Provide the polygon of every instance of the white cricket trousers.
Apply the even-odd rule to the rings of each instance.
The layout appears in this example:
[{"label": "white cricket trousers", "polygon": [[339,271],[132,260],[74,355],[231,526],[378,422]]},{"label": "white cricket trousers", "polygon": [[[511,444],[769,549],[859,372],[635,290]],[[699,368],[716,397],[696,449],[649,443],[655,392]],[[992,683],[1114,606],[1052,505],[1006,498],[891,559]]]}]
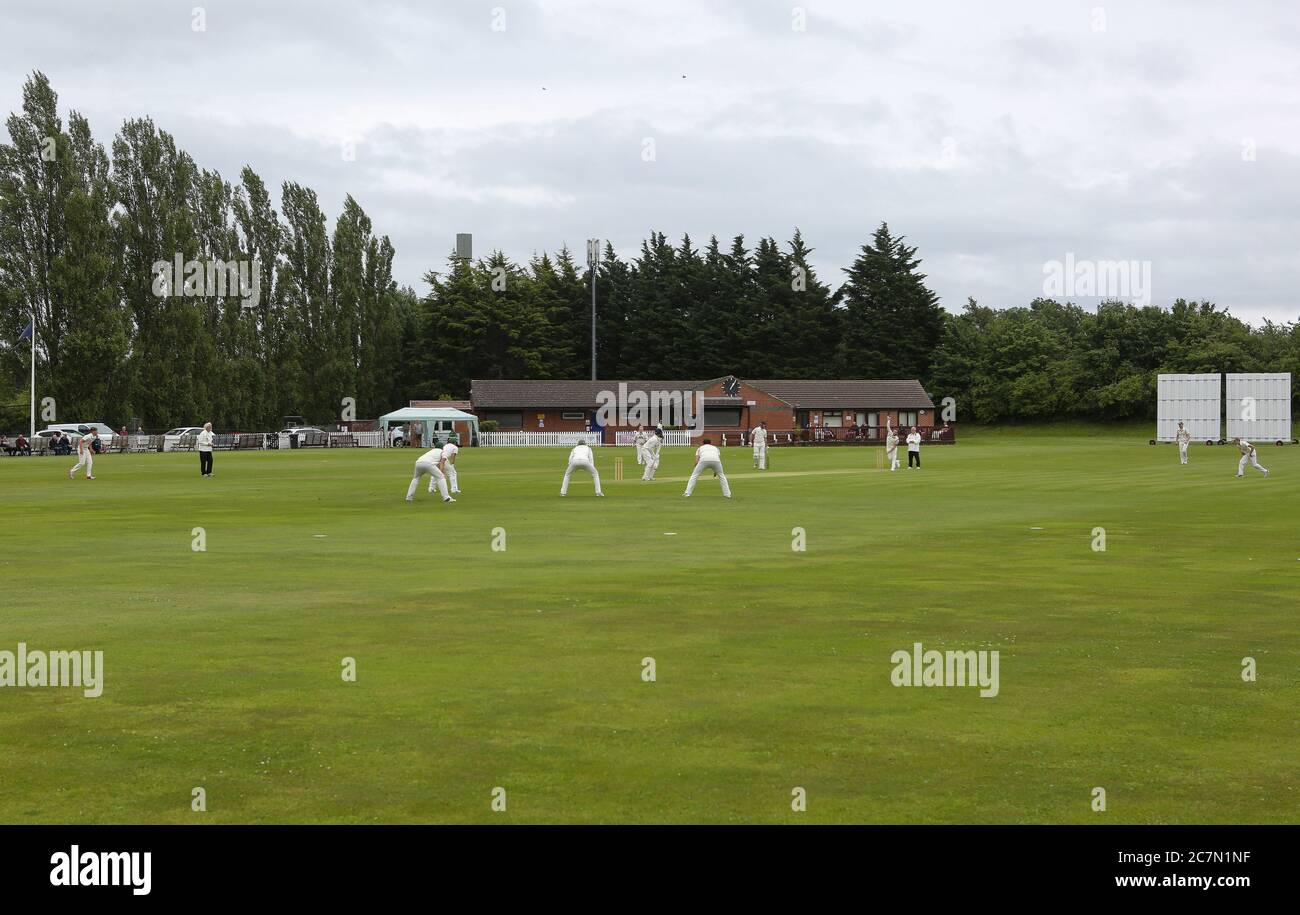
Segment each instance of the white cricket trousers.
[{"label": "white cricket trousers", "polygon": [[407,493],[406,499],[411,502],[423,476],[427,475],[431,477],[430,485],[430,492],[435,482],[441,497],[445,500],[449,497],[446,478],[436,464],[417,461],[415,465],[414,474]]},{"label": "white cricket trousers", "polygon": [[766,444],[755,444],[753,449],[755,468],[762,470],[766,470],[766,454],[767,448]]},{"label": "white cricket trousers", "polygon": [[637,463],[639,465],[645,464],[647,460],[643,445],[638,444],[635,447]]},{"label": "white cricket trousers", "polygon": [[890,470],[892,471],[898,469],[899,463],[897,453],[897,448],[890,450],[887,449],[886,454],[890,463]]},{"label": "white cricket trousers", "polygon": [[697,462],[687,483],[684,495],[691,496],[700,474],[706,470],[712,470],[716,472],[724,496],[730,498],[731,494],[729,484],[720,461],[709,460]]},{"label": "white cricket trousers", "polygon": [[458,479],[456,467],[454,463],[446,463],[446,477],[451,493],[456,494],[460,493],[458,485]]},{"label": "white cricket trousers", "polygon": [[1242,456],[1239,462],[1237,476],[1244,476],[1244,471],[1248,463],[1266,475],[1268,470],[1258,463],[1257,456],[1253,453],[1251,454]]},{"label": "white cricket trousers", "polygon": [[1178,445],[1179,448],[1180,464],[1188,464],[1188,442],[1179,442]]},{"label": "white cricket trousers", "polygon": [[598,471],[592,462],[584,461],[570,461],[565,472],[561,488],[561,496],[566,495],[571,477],[574,471],[578,469],[583,470],[590,474],[593,478],[596,495],[603,495]]},{"label": "white cricket trousers", "polygon": [[86,469],[86,476],[89,477],[93,476],[93,451],[88,448],[79,455],[79,459],[77,463],[70,472],[70,476],[75,476],[76,472],[84,466]]},{"label": "white cricket trousers", "polygon": [[652,481],[659,465],[659,459],[648,454],[646,456],[645,470],[642,477],[643,481]]}]

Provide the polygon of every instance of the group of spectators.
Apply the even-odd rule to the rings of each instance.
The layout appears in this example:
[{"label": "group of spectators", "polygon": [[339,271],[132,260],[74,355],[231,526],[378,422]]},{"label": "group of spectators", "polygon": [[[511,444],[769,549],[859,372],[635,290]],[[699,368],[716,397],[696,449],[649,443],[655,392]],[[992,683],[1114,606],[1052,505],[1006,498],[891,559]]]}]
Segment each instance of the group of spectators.
[{"label": "group of spectators", "polygon": [[[24,455],[32,455],[31,443],[21,432],[12,443],[7,436],[0,434],[0,452],[4,452],[7,456]],[[71,455],[76,449],[76,444],[70,435],[56,429],[49,438],[49,451],[57,456],[64,456]],[[96,437],[93,446],[97,452],[102,451],[103,446]],[[125,438],[127,434],[124,426],[120,435]]]},{"label": "group of spectators", "polygon": [[6,435],[0,435],[0,450],[10,457],[16,454],[31,454],[31,447],[26,437],[20,433],[14,442],[10,443]]},{"label": "group of spectators", "polygon": [[[21,455],[32,455],[31,443],[21,432],[12,443],[5,435],[0,435],[0,450],[9,456]],[[57,431],[51,436],[49,449],[56,455],[70,455],[76,447],[73,441],[69,436]]]}]

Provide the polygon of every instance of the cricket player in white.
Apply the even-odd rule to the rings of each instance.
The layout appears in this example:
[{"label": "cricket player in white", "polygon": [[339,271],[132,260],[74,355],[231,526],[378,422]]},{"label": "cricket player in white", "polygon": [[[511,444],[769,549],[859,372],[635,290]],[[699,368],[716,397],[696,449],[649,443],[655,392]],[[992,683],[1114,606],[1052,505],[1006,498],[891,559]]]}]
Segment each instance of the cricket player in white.
[{"label": "cricket player in white", "polygon": [[448,495],[446,477],[443,470],[445,466],[443,458],[442,449],[436,447],[424,453],[416,462],[412,480],[408,488],[406,499],[407,503],[413,503],[415,493],[423,476],[427,475],[431,477],[430,493],[435,482],[444,503],[448,503],[456,501]]},{"label": "cricket player in white", "polygon": [[213,451],[215,438],[211,423],[205,423],[202,431],[196,436],[195,447],[200,459],[200,469],[202,477],[212,477]]},{"label": "cricket player in white", "polygon": [[69,479],[75,478],[75,474],[83,465],[86,469],[85,478],[89,480],[94,479],[93,472],[93,441],[98,440],[98,432],[93,428],[80,439],[77,446],[78,462],[69,472]]},{"label": "cricket player in white", "polygon": [[1254,445],[1242,438],[1235,438],[1234,441],[1237,445],[1241,454],[1238,466],[1237,477],[1243,477],[1245,469],[1248,463],[1263,473],[1266,478],[1270,472],[1258,463],[1256,449]]},{"label": "cricket player in white", "polygon": [[699,477],[704,470],[713,470],[720,483],[723,495],[727,498],[731,498],[731,491],[722,465],[720,453],[717,447],[712,444],[710,439],[706,438],[696,452],[696,463],[689,479],[683,497],[690,497]]},{"label": "cricket player in white", "polygon": [[892,418],[887,416],[886,456],[890,463],[890,472],[899,468],[898,453],[899,438],[897,434],[892,428]]},{"label": "cricket player in white", "polygon": [[576,446],[572,449],[562,483],[560,496],[566,496],[571,476],[575,469],[582,469],[589,473],[593,478],[596,496],[603,496],[599,474],[594,463],[594,456],[590,446],[584,443]]},{"label": "cricket player in white", "polygon": [[1184,465],[1188,464],[1188,448],[1191,439],[1190,432],[1184,428],[1184,423],[1179,421],[1175,439],[1179,450],[1180,464]]},{"label": "cricket player in white", "polygon": [[[449,439],[442,447],[442,454],[444,462],[444,469],[451,494],[460,494],[456,464],[459,449],[457,444]],[[431,492],[433,482],[431,479]]]},{"label": "cricket player in white", "polygon": [[914,461],[917,469],[921,469],[921,460],[920,449],[922,440],[917,427],[913,426],[910,432],[906,438],[908,453],[908,468],[911,469]]},{"label": "cricket player in white", "polygon": [[638,424],[635,431],[633,443],[634,443],[638,466],[647,463],[645,451],[645,447],[649,437],[645,431],[643,425]]},{"label": "cricket player in white", "polygon": [[645,469],[642,479],[644,481],[652,481],[659,465],[662,441],[657,435],[649,435],[644,447],[645,459]]},{"label": "cricket player in white", "polygon": [[754,429],[751,436],[755,469],[766,470],[767,434],[766,422],[762,422],[759,426]]}]

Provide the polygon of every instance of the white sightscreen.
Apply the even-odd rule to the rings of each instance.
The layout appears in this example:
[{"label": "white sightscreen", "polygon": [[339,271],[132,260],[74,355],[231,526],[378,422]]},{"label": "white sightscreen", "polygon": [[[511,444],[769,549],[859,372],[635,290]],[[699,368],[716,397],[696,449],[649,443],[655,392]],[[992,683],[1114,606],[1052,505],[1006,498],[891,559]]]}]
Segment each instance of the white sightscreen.
[{"label": "white sightscreen", "polygon": [[1252,441],[1291,441],[1291,373],[1228,373],[1227,377],[1225,406],[1228,438],[1242,437]]},{"label": "white sightscreen", "polygon": [[1219,440],[1221,436],[1221,375],[1217,373],[1200,374],[1162,374],[1158,375],[1157,436],[1158,441],[1173,441],[1180,421],[1184,422],[1194,441]]}]

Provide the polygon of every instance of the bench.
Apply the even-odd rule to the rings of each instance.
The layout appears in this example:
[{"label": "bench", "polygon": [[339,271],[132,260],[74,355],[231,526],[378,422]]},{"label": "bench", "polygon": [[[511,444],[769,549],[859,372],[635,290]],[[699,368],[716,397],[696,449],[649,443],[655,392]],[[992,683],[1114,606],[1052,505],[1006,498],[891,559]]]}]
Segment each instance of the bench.
[{"label": "bench", "polygon": [[161,450],[161,436],[137,435],[129,436],[129,444],[128,449],[130,453],[141,453],[152,452]]}]

